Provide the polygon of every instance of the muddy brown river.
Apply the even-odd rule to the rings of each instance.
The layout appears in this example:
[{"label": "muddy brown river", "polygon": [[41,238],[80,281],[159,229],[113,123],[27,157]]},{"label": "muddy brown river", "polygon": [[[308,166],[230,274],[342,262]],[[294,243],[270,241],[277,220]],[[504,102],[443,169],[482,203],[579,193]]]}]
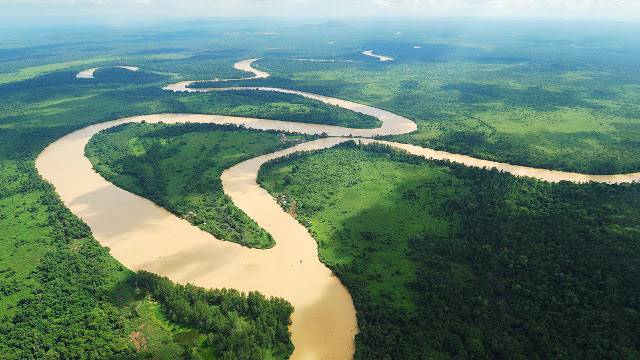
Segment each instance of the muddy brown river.
[{"label": "muddy brown river", "polygon": [[[89,126],[66,135],[48,146],[37,158],[36,167],[43,178],[52,183],[67,207],[89,225],[96,239],[103,245],[109,247],[111,255],[132,270],[144,269],[167,277],[179,283],[189,283],[208,288],[226,287],[246,291],[256,290],[266,295],[284,297],[295,307],[290,328],[295,349],[292,359],[350,359],[354,352],[354,338],[357,332],[356,312],[350,294],[340,281],[318,258],[316,242],[305,228],[283,210],[271,196],[256,183],[257,172],[264,162],[298,151],[324,149],[348,140],[350,135],[363,142],[379,142],[427,158],[442,159],[482,168],[495,168],[520,176],[527,176],[547,181],[557,181],[621,183],[640,180],[640,173],[613,175],[589,175],[533,168],[489,161],[412,145],[369,139],[374,136],[409,133],[416,130],[416,124],[411,120],[384,110],[344,100],[293,90],[263,87],[214,89],[190,89],[191,80],[164,87],[172,91],[230,91],[242,89],[291,93],[374,116],[381,120],[382,126],[376,129],[352,129],[334,126],[226,116],[186,114],[165,114],[131,117]],[[143,198],[116,187],[97,174],[84,154],[85,146],[94,134],[122,123],[143,122],[236,124],[254,129],[291,131],[310,134],[327,133],[330,137],[300,144],[290,148],[244,161],[224,171],[221,177],[224,191],[237,206],[273,236],[276,246],[266,250],[252,249],[216,238]],[[270,74],[254,69],[251,65],[256,59],[236,63],[236,69],[252,72],[255,76],[245,79],[264,78]]]}]

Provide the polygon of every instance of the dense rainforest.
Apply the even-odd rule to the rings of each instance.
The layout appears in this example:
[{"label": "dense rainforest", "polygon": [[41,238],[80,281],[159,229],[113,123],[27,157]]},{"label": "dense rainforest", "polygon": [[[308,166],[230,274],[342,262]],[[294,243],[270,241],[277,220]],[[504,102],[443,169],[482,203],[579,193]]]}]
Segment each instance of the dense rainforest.
[{"label": "dense rainforest", "polygon": [[438,161],[430,161],[378,146],[363,146],[350,142],[332,149],[276,160],[261,169],[259,180],[289,210],[293,206],[300,222],[307,225],[318,242],[320,258],[341,278],[354,298],[360,331],[356,341],[356,359],[377,359],[469,358],[474,359],[605,359],[634,359],[640,355],[640,186],[591,184],[550,183]]},{"label": "dense rainforest", "polygon": [[[181,80],[246,77],[231,65],[241,59],[262,57],[254,66],[273,75],[270,79],[225,84],[288,87],[369,104],[409,117],[418,123],[418,132],[394,138],[396,140],[508,162],[591,173],[631,172],[640,170],[638,29],[628,24],[592,24],[571,29],[567,24],[471,23],[464,21],[365,24],[337,22],[313,25],[229,22],[173,24],[169,27],[4,28],[0,52],[0,359],[123,358],[215,358],[221,349],[206,345],[210,328],[190,323],[189,307],[177,313],[172,304],[136,287],[137,275],[123,268],[95,241],[82,221],[71,214],[34,168],[34,159],[52,141],[84,126],[127,116],[168,112],[207,113],[367,127],[376,126],[370,118],[289,95],[246,91],[177,95],[161,90],[162,86]],[[638,358],[638,210],[636,186],[548,184],[444,164],[403,159],[386,152],[340,149],[333,160],[318,153],[303,160],[320,159],[314,178],[306,166],[287,164],[264,185],[300,206],[298,216],[315,232],[323,258],[349,286],[358,306],[361,334],[358,338],[358,358],[416,357],[425,353],[441,358],[519,358],[524,354],[541,358]],[[145,151],[140,162],[154,162],[164,141],[144,136],[122,149]],[[274,345],[255,339],[265,352],[282,354],[289,346],[285,339]],[[360,54],[366,48],[396,58],[383,64]],[[192,291],[152,278],[170,293],[185,297]],[[75,79],[76,72],[99,65],[95,79]],[[197,135],[181,134],[166,146],[181,154],[176,140]],[[126,64],[142,68],[136,73],[107,66]],[[252,226],[235,222],[239,235]],[[286,314],[288,307],[283,304],[274,314]],[[330,168],[331,161],[342,161],[345,166]],[[148,197],[162,189],[148,186]],[[202,308],[214,309],[217,305],[199,303]],[[121,128],[122,134],[143,128]],[[338,198],[346,186],[353,190]],[[285,321],[272,328],[280,332]],[[241,351],[232,344],[224,349]]]}]

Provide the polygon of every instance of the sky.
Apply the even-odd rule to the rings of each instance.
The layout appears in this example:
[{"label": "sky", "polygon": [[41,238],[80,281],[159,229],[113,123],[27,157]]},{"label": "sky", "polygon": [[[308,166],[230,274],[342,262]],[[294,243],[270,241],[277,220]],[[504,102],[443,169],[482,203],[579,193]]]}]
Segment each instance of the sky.
[{"label": "sky", "polygon": [[320,17],[331,18],[350,17],[391,18],[406,17],[419,18],[450,17],[511,18],[530,18],[616,20],[640,22],[640,0],[0,0],[0,18],[4,21],[22,19],[26,21],[46,21],[63,18],[89,22],[132,22],[136,19],[145,20],[172,18],[182,19],[187,18],[249,17],[284,17],[309,18]]}]

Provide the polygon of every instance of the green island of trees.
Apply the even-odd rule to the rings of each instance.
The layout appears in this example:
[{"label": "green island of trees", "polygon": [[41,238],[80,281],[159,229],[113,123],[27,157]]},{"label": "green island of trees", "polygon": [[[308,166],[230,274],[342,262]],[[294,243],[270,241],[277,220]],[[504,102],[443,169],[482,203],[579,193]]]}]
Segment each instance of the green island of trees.
[{"label": "green island of trees", "polygon": [[298,154],[266,164],[258,175],[260,183],[286,207],[295,206],[298,220],[307,226],[318,242],[320,258],[344,281],[354,299],[360,331],[356,339],[356,359],[497,359],[634,359],[640,355],[640,184],[621,185],[550,183],[438,161],[430,161],[378,146],[362,146],[349,142],[334,148],[313,153]]},{"label": "green island of trees", "polygon": [[190,285],[176,285],[168,279],[145,271],[139,271],[136,278],[136,285],[159,302],[171,321],[196,330],[180,334],[178,338],[196,340],[198,332],[204,335],[204,344],[213,354],[215,359],[287,359],[293,350],[288,327],[293,308],[288,302],[280,298],[266,298],[258,292],[250,292],[246,295],[231,289],[220,289],[208,290]]},{"label": "green island of trees", "polygon": [[250,130],[237,127],[207,124],[184,124],[178,125],[156,124],[126,124],[97,133],[90,141],[86,149],[86,153],[97,172],[119,187],[145,197],[160,205],[220,239],[258,248],[268,248],[274,245],[272,237],[234,205],[228,196],[224,194],[220,177],[222,171],[242,161],[294,145],[299,142],[313,137],[300,135]]},{"label": "green island of trees", "polygon": [[[201,108],[205,112],[212,112],[220,114],[249,117],[256,117],[265,119],[333,125],[354,128],[375,128],[380,126],[381,122],[375,117],[352,111],[333,105],[325,104],[317,100],[309,99],[298,95],[269,91],[243,90],[230,91],[234,96],[220,96],[213,92],[203,96],[201,94],[188,96],[184,101],[192,108]],[[236,85],[242,86],[242,82],[237,82]],[[213,83],[218,85],[226,83]]]}]

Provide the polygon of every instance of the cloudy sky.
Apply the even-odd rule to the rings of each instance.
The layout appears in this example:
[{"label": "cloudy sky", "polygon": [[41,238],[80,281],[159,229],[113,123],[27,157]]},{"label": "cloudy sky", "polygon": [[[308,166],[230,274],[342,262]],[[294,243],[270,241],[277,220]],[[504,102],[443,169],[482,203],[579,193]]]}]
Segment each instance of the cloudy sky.
[{"label": "cloudy sky", "polygon": [[640,21],[640,0],[0,0],[0,17],[7,19],[29,16],[39,18],[44,21],[49,18],[69,16],[77,18],[113,21],[144,17],[149,19],[170,17],[191,18],[250,16],[338,17],[400,17],[405,16],[420,17],[535,17],[573,19],[616,19]]}]

